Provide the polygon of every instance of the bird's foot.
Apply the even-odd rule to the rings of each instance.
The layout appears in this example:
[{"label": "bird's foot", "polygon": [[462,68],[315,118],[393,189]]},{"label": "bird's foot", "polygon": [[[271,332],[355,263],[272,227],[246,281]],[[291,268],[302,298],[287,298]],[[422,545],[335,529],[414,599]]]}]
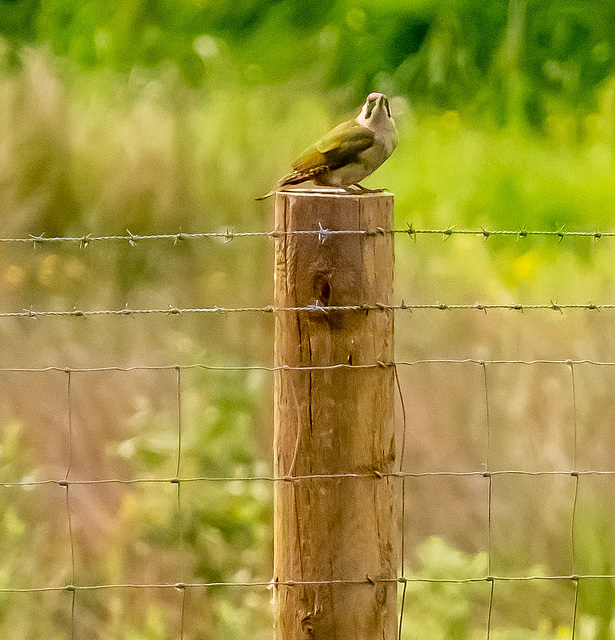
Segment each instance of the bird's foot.
[{"label": "bird's foot", "polygon": [[[358,183],[354,184],[349,186],[351,187],[346,187],[346,191],[350,194],[370,194],[381,193],[387,191],[386,189],[369,189]],[[349,188],[354,186],[354,189]]]}]

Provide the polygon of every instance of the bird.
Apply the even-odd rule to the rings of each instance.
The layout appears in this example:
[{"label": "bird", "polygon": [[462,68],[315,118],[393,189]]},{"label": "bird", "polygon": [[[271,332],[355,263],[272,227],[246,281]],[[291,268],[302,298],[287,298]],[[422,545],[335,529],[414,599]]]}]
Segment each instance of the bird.
[{"label": "bird", "polygon": [[292,171],[281,179],[271,191],[255,200],[264,200],[285,187],[302,183],[310,180],[318,185],[342,188],[348,193],[356,194],[381,192],[385,189],[368,189],[359,182],[374,172],[393,152],[397,144],[397,129],[392,117],[388,98],[382,93],[372,92],[367,97],[358,116],[354,119],[339,124],[311,147],[305,150],[292,166]]}]

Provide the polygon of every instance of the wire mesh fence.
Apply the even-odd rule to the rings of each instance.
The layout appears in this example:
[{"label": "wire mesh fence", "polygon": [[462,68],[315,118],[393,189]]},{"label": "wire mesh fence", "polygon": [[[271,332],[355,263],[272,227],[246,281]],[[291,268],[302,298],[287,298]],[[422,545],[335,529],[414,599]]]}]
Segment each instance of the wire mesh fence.
[{"label": "wire mesh fence", "polygon": [[[394,580],[366,575],[363,584],[395,580],[399,585],[399,638],[428,638],[437,615],[445,617],[450,638],[511,637],[526,625],[544,637],[598,638],[613,598],[612,487],[615,477],[610,444],[610,393],[615,361],[589,358],[404,358],[361,365],[343,362],[321,367],[294,367],[255,363],[209,362],[88,366],[2,364],[0,372],[5,384],[0,455],[4,558],[0,589],[8,617],[37,615],[61,637],[98,637],[100,619],[121,638],[141,624],[154,637],[205,637],[213,619],[234,615],[253,637],[270,635],[268,556],[271,487],[292,479],[272,474],[265,452],[256,465],[242,453],[224,451],[225,423],[241,425],[231,435],[240,438],[253,423],[244,416],[262,411],[262,403],[237,411],[242,395],[269,393],[273,374],[281,370],[394,368],[398,379],[399,443],[406,455],[401,468],[390,473],[294,475],[292,481],[366,477],[395,479],[401,490],[401,567]],[[462,303],[450,302],[276,308],[272,305],[64,310],[0,310],[6,320],[116,316],[207,314],[251,314],[268,316],[295,311],[396,311],[399,324],[407,311],[608,311],[615,308],[611,301],[555,303]],[[279,238],[277,232],[223,233],[4,239],[9,244],[75,243],[85,250],[91,242],[126,242],[130,248],[143,241],[228,240],[250,237]],[[415,239],[420,235],[526,238],[535,234],[561,240],[573,236],[594,240],[613,237],[615,233],[558,231],[416,229],[394,230],[394,234]],[[100,421],[100,399],[120,405],[134,391],[156,399],[143,409],[116,407]],[[208,411],[214,394],[219,393],[228,414],[210,417],[206,439],[198,416]],[[41,458],[49,452],[39,440],[52,437],[58,443],[49,461]],[[28,408],[15,403],[15,388],[28,389]],[[320,228],[309,232],[325,242],[327,234],[344,233]],[[215,391],[202,376],[224,376]],[[37,416],[36,405],[50,404],[52,415]],[[112,558],[105,547],[97,538],[114,539]],[[221,562],[214,556],[221,550],[238,558]],[[133,389],[125,376],[147,377]],[[34,433],[23,438],[22,424],[31,421]],[[39,565],[33,568],[24,557],[33,551]],[[260,521],[257,535],[249,530],[250,519]],[[100,516],[105,502],[115,517]],[[300,588],[301,581],[285,581],[286,588]],[[246,625],[240,610],[256,622]],[[258,595],[236,597],[235,590]],[[114,435],[98,439],[104,430]]]}]

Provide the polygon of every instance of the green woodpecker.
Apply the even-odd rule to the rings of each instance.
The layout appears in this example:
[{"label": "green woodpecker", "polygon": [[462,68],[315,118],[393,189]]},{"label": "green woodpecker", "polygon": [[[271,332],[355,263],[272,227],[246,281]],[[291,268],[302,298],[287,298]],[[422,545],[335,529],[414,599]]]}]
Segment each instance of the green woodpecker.
[{"label": "green woodpecker", "polygon": [[367,98],[358,116],[335,127],[312,147],[306,150],[293,165],[293,171],[282,178],[271,191],[256,200],[262,200],[269,197],[282,188],[311,180],[318,185],[344,188],[348,193],[371,193],[384,191],[383,189],[371,190],[360,185],[360,181],[370,175],[391,155],[397,144],[397,130],[391,115],[389,102],[386,96],[380,93],[370,93]]}]

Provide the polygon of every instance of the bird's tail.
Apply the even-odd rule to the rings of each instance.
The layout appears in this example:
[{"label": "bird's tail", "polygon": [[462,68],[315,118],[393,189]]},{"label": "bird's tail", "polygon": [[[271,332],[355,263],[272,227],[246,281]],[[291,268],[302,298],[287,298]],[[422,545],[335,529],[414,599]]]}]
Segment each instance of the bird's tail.
[{"label": "bird's tail", "polygon": [[292,185],[299,184],[311,179],[311,174],[303,172],[293,171],[293,172],[284,177],[277,183],[275,187],[266,194],[262,196],[255,198],[258,202],[264,200],[275,194],[276,192],[284,187]]},{"label": "bird's tail", "polygon": [[261,201],[266,199],[270,197],[275,194],[279,187],[277,185],[276,187],[263,196],[257,197],[254,199],[257,201]]}]

